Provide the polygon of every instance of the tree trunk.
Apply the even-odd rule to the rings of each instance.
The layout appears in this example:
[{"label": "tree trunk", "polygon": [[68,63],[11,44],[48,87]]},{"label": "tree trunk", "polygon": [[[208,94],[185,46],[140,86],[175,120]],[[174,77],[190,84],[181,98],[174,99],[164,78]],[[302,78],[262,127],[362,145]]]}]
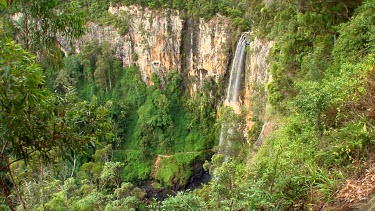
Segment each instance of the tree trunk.
[{"label": "tree trunk", "polygon": [[111,90],[112,88],[112,80],[110,71],[112,70],[108,70],[108,74],[109,78],[108,76],[109,82],[109,86]]},{"label": "tree trunk", "polygon": [[16,205],[14,201],[12,196],[11,189],[13,185],[11,182],[7,177],[5,171],[1,172],[0,173],[0,189],[1,193],[4,198],[5,203],[7,204],[12,211],[15,211],[16,209]]},{"label": "tree trunk", "polygon": [[19,201],[22,205],[24,209],[24,210],[28,210],[27,206],[26,205],[25,201],[24,201],[19,189],[19,188],[16,183],[13,176],[12,172],[8,164],[8,173],[10,180],[13,185],[13,189],[17,190],[16,191],[17,196]]}]

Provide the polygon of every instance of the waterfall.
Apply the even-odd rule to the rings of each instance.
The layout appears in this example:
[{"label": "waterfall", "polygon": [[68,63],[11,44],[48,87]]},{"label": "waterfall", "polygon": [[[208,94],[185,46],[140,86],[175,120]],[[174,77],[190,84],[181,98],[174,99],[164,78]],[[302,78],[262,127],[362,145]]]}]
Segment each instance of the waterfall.
[{"label": "waterfall", "polygon": [[244,63],[246,44],[246,38],[243,34],[238,41],[235,53],[231,67],[229,82],[227,90],[226,100],[225,101],[230,105],[236,106],[238,102],[239,93],[241,85],[241,75],[244,69]]},{"label": "waterfall", "polygon": [[[244,69],[246,44],[246,38],[243,34],[238,41],[234,57],[232,62],[229,81],[228,84],[226,98],[223,105],[231,106],[237,114],[239,111],[239,94],[241,86],[242,78],[241,76]],[[220,135],[219,150],[219,154],[223,154],[226,161],[230,155],[231,148],[232,144],[230,139],[233,134],[235,127],[229,123],[229,121],[224,120],[221,130]]]}]

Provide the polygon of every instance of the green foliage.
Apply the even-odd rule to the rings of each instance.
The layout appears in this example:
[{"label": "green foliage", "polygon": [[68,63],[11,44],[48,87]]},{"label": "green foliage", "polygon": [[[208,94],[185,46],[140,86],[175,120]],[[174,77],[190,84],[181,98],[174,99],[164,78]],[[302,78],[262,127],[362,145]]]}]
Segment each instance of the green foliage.
[{"label": "green foliage", "polygon": [[[272,79],[267,88],[255,87],[257,94],[252,101],[255,125],[249,133],[248,141],[243,138],[245,111],[238,115],[228,108],[220,109],[220,118],[230,119],[225,127],[239,128],[232,136],[233,158],[226,162],[223,155],[214,156],[205,166],[214,175],[210,184],[195,192],[181,192],[158,205],[154,203],[150,209],[169,210],[228,210],[319,209],[326,202],[332,199],[338,185],[352,168],[352,163],[364,162],[374,149],[374,62],[374,1],[301,1],[297,0],[268,2],[249,0],[223,0],[213,1],[191,0],[156,1],[80,0],[73,2],[41,1],[0,1],[1,18],[0,63],[1,156],[0,165],[0,185],[3,196],[0,203],[6,203],[11,209],[92,210],[141,210],[145,193],[131,183],[140,184],[153,178],[164,187],[182,188],[193,175],[191,167],[196,167],[205,160],[218,140],[218,126],[224,120],[218,119],[217,107],[223,91],[210,77],[203,82],[201,92],[191,96],[184,93],[183,76],[171,70],[164,78],[152,75],[153,85],[146,87],[136,67],[122,68],[109,43],[92,43],[84,46],[80,54],[66,56],[55,80],[48,82],[57,88],[53,95],[45,87],[41,69],[35,62],[33,56],[12,41],[5,39],[4,33],[12,32],[11,24],[17,29],[20,42],[26,48],[38,53],[38,59],[45,64],[52,64],[51,60],[58,59],[60,53],[53,47],[56,33],[72,38],[83,34],[82,16],[74,16],[74,9],[85,12],[90,20],[118,27],[121,34],[127,34],[127,15],[110,16],[107,11],[110,4],[138,4],[152,8],[172,8],[184,11],[187,16],[209,18],[218,13],[231,17],[234,24],[242,30],[248,30],[251,24],[255,34],[274,39],[276,43],[270,58]],[[278,126],[263,144],[250,162],[246,160],[247,142],[254,143],[261,130],[265,115],[266,95],[273,108]],[[4,20],[17,12],[23,12],[14,22]],[[76,86],[78,94],[69,86]],[[55,161],[47,165],[46,160]]]},{"label": "green foliage", "polygon": [[[90,90],[89,92],[95,92],[95,90],[89,89],[90,85],[98,88],[104,90],[107,92],[114,88],[115,84],[120,77],[121,71],[121,61],[113,55],[114,53],[110,43],[106,42],[100,43],[94,42],[88,44],[84,46],[82,52],[79,56],[75,56],[69,57],[64,60],[65,67],[61,70],[59,74],[67,80],[74,81],[74,86],[79,79],[79,83],[78,86],[82,86],[85,81],[85,86],[81,88]],[[55,81],[64,85],[71,85],[63,81]]]},{"label": "green foliage", "polygon": [[99,87],[105,88],[108,93],[109,88],[110,90],[117,79],[121,68],[121,63],[118,59],[113,56],[113,50],[109,42],[105,42],[101,43],[101,53],[98,55],[96,63],[96,68],[94,72],[94,77],[96,82]]},{"label": "green foliage", "polygon": [[275,133],[275,136],[268,140],[266,144],[260,149],[255,158],[253,172],[257,175],[262,175],[261,180],[269,193],[277,196],[278,200],[285,202],[284,206],[302,199],[305,197],[302,193],[306,191],[303,178],[299,177],[306,175],[307,168],[311,163],[313,152],[315,148],[314,144],[318,141],[314,135],[314,130],[310,128],[300,128],[298,125],[305,124],[303,119],[295,118],[288,120],[288,124],[283,127],[284,130],[280,130]]},{"label": "green foliage", "polygon": [[184,186],[192,175],[191,166],[198,161],[202,160],[202,153],[197,152],[193,153],[186,152],[184,153],[177,153],[172,156],[168,156],[166,157],[160,156],[160,162],[156,174],[156,178],[163,186],[172,187],[172,186],[179,187]]},{"label": "green foliage", "polygon": [[63,192],[59,192],[55,193],[52,199],[45,204],[45,208],[49,210],[51,210],[62,211],[67,210],[68,206],[67,207],[67,202],[65,196]]},{"label": "green foliage", "polygon": [[255,123],[254,124],[250,130],[248,132],[248,142],[250,145],[251,146],[255,144],[258,138],[262,131],[262,129],[264,122],[261,121],[257,118],[255,117],[251,120]]},{"label": "green foliage", "polygon": [[6,0],[1,0],[0,3],[0,9],[2,9],[6,7],[7,5],[7,4]]},{"label": "green foliage", "polygon": [[[2,39],[0,40],[1,52],[0,64],[1,76],[0,91],[1,113],[1,126],[2,146],[9,148],[8,150],[3,149],[4,159],[3,163],[8,159],[9,154],[14,155],[16,159],[19,158],[27,160],[30,156],[27,149],[31,151],[38,150],[43,151],[43,142],[45,137],[48,133],[41,124],[43,118],[47,118],[51,115],[48,106],[48,101],[50,97],[49,92],[45,89],[41,88],[44,82],[40,68],[35,62],[33,57],[13,41],[9,41]],[[41,138],[35,140],[35,135],[39,133]],[[51,147],[44,144],[46,148]]]},{"label": "green foliage", "polygon": [[127,164],[123,168],[121,172],[121,177],[123,181],[130,182],[140,182],[141,180],[145,180],[149,178],[149,176],[151,173],[151,165],[154,163],[150,160],[140,159],[141,155],[139,150],[133,149],[129,148],[131,149],[125,150],[121,150],[115,151],[114,155],[114,159],[117,161],[121,161]]},{"label": "green foliage", "polygon": [[104,187],[114,185],[112,184],[116,185],[117,188],[119,188],[121,184],[121,179],[120,174],[124,164],[120,162],[106,162],[101,173],[100,178],[103,182],[104,183],[103,185]]},{"label": "green foliage", "polygon": [[[174,152],[182,152],[186,151],[191,152],[199,151],[211,148],[216,136],[215,130],[212,126],[215,120],[213,107],[204,101],[200,108],[208,110],[198,115],[202,122],[199,122],[197,118],[195,125],[191,121],[192,117],[188,111],[198,112],[196,107],[187,107],[184,100],[180,100],[183,94],[182,85],[182,79],[180,75],[174,72],[169,73],[166,78],[165,87],[161,87],[158,78],[153,77],[155,85],[146,88],[144,83],[140,82],[141,79],[138,71],[134,68],[127,68],[112,91],[112,99],[116,99],[113,112],[119,126],[124,125],[128,128],[122,136],[126,141],[120,143],[124,150],[115,151],[115,160],[127,163],[124,167],[121,174],[124,181],[139,181],[148,179],[151,172],[154,157],[158,154],[174,154]],[[186,181],[186,175],[183,179],[177,178],[177,180]],[[173,168],[174,162],[171,162],[169,168]],[[195,103],[199,103],[201,98],[197,98]],[[192,124],[189,129],[186,124]],[[205,104],[210,107],[204,108]],[[204,134],[200,130],[204,130]]]},{"label": "green foliage", "polygon": [[[219,111],[220,112],[219,123],[221,123],[221,128],[220,137],[225,150],[224,154],[228,155],[231,157],[236,157],[241,160],[241,153],[245,151],[244,149],[245,145],[245,138],[243,132],[246,126],[245,120],[246,112],[242,111],[240,114],[236,114],[232,107],[226,106],[222,106]],[[230,147],[226,147],[227,145],[231,145]]]},{"label": "green foliage", "polygon": [[[334,166],[347,165],[351,163],[365,158],[370,146],[374,143],[373,136],[371,133],[373,129],[368,129],[366,123],[362,122],[351,122],[344,125],[339,129],[331,130],[326,134],[330,136],[327,141],[331,147],[325,148],[325,152],[321,151],[317,157],[321,163],[327,166]],[[325,159],[322,159],[324,155]]]},{"label": "green foliage", "polygon": [[342,7],[351,8],[355,8],[356,5],[343,2],[339,5],[333,6],[328,2],[320,2],[308,1],[301,5],[293,2],[278,5],[274,4],[268,9],[273,10],[282,10],[277,13],[269,12],[273,15],[271,36],[277,37],[277,42],[272,54],[273,58],[271,64],[271,73],[273,79],[269,85],[269,101],[280,111],[286,108],[285,102],[289,100],[298,94],[298,90],[295,86],[295,82],[305,78],[308,80],[321,80],[324,76],[325,72],[332,61],[331,51],[333,50],[337,36],[337,26],[347,20],[346,18],[348,10],[341,10]]},{"label": "green foliage", "polygon": [[72,209],[75,210],[83,211],[98,210],[103,210],[104,208],[103,201],[105,200],[105,196],[101,193],[96,191],[94,191],[89,194],[76,201],[72,204]]},{"label": "green foliage", "polygon": [[78,0],[76,2],[80,12],[83,12],[89,20],[106,25],[111,24],[119,29],[120,34],[126,34],[128,30],[127,14],[121,14],[121,17],[109,14],[107,12],[109,5],[132,5],[136,4],[153,9],[167,8],[176,9],[183,12],[188,16],[198,18],[202,17],[207,20],[211,18],[217,13],[232,18],[234,25],[242,30],[247,30],[250,26],[250,22],[243,16],[246,11],[244,5],[246,1],[236,0],[222,0],[214,1],[192,0],[175,0],[171,1],[163,0],[128,0],[130,1],[112,0],[103,1],[95,0]]},{"label": "green foliage", "polygon": [[[20,160],[27,162],[33,159],[40,159],[46,162],[56,157],[63,157],[69,159],[75,156],[75,153],[85,151],[88,143],[94,143],[98,139],[101,141],[107,138],[111,133],[106,134],[109,122],[105,122],[106,114],[105,109],[98,109],[86,116],[88,110],[97,108],[88,106],[85,102],[77,103],[75,98],[74,91],[67,90],[66,94],[62,96],[52,95],[44,86],[44,82],[40,68],[35,62],[33,57],[14,42],[1,38],[0,44],[1,50],[0,66],[2,74],[0,99],[1,105],[1,143],[2,147],[1,170],[1,181],[9,181],[7,173],[11,173],[10,164]],[[8,197],[11,192],[10,188],[1,183],[1,189],[5,197],[10,200],[6,202],[10,207],[14,206],[11,198]],[[10,180],[10,184],[15,183]]]},{"label": "green foliage", "polygon": [[141,201],[135,197],[134,196],[130,196],[120,200],[115,200],[108,203],[105,208],[106,211],[114,211],[129,210],[134,211],[139,209],[139,205],[141,204]]},{"label": "green foliage", "polygon": [[[369,13],[372,9],[373,4],[368,1],[356,10],[352,19],[344,24],[347,28],[341,29],[339,37],[336,33],[338,23],[346,20],[337,18],[339,12],[337,6],[329,9],[322,5],[322,11],[332,11],[328,14],[317,12],[314,7],[302,12],[289,8],[279,15],[280,20],[289,21],[288,25],[276,25],[278,30],[285,30],[285,34],[278,37],[278,42],[274,50],[275,52],[271,69],[273,78],[273,82],[269,85],[270,91],[269,100],[283,115],[279,127],[261,148],[253,162],[251,175],[262,187],[270,197],[264,205],[271,209],[276,203],[281,207],[301,206],[301,201],[309,201],[314,206],[319,206],[319,201],[327,201],[331,199],[336,188],[342,177],[342,173],[354,161],[359,162],[365,160],[373,139],[369,125],[373,125],[373,121],[361,114],[365,108],[361,109],[353,105],[362,105],[368,109],[372,108],[362,96],[369,90],[366,83],[370,78],[369,72],[373,71],[373,56],[370,52],[372,48],[367,44],[373,33],[369,23],[374,19]],[[362,23],[365,37],[362,38],[353,34]],[[352,41],[357,42],[354,46],[359,48],[342,48]],[[310,198],[309,193],[320,193],[315,195],[318,199]],[[363,49],[364,54],[357,53]],[[336,22],[332,22],[332,18],[336,18]],[[358,19],[364,20],[359,24]],[[281,29],[286,26],[290,28]]]},{"label": "green foliage", "polygon": [[57,85],[61,85],[69,87],[71,86],[75,86],[80,79],[81,79],[83,72],[83,67],[81,63],[79,58],[75,56],[70,56],[72,57],[65,57],[63,60],[63,67],[58,73],[56,80],[59,84]]},{"label": "green foliage", "polygon": [[365,56],[370,53],[374,53],[375,46],[374,45],[374,39],[375,27],[373,23],[375,19],[374,13],[375,7],[374,3],[371,1],[364,1],[363,5],[356,10],[353,18],[348,22],[344,23],[339,26],[340,30],[339,31],[340,35],[337,41],[337,45],[333,53],[334,56],[337,62],[359,61]]},{"label": "green foliage", "polygon": [[185,209],[198,210],[234,210],[251,208],[255,206],[244,206],[249,199],[243,200],[240,186],[244,181],[243,175],[245,171],[244,165],[233,161],[229,161],[216,169],[217,174],[214,177],[209,186],[205,186],[201,189],[198,189],[193,192],[178,192],[176,196],[168,198],[156,209],[159,210],[181,210]]},{"label": "green foliage", "polygon": [[[51,1],[35,0],[37,1],[20,0],[22,1],[9,1],[7,7],[0,12],[7,20],[7,24],[12,27],[13,33],[17,33],[17,38],[24,49],[34,53],[38,56],[37,59],[41,62],[42,66],[47,67],[51,72],[51,67],[56,68],[58,65],[62,57],[59,47],[57,44],[56,34],[59,34],[69,40],[80,37],[85,31],[85,21],[82,13],[77,13],[75,4],[69,4],[64,8],[60,8],[59,3],[60,1],[55,0]],[[12,16],[17,18],[12,20]],[[52,74],[46,71],[50,76]]]},{"label": "green foliage", "polygon": [[[7,173],[11,174],[10,164],[19,160],[23,160],[29,162],[40,159],[46,162],[56,157],[61,157],[65,158],[69,161],[75,162],[77,152],[82,153],[87,150],[88,145],[94,145],[100,142],[110,142],[114,139],[114,135],[110,132],[111,120],[107,119],[109,103],[104,106],[98,106],[93,99],[92,103],[84,102],[78,102],[73,90],[67,89],[65,95],[53,95],[45,89],[43,79],[40,68],[35,62],[33,57],[12,41],[1,38],[0,42],[2,53],[0,64],[2,74],[0,99],[2,112],[1,117],[2,124],[1,129],[2,137],[1,141],[2,149],[1,170],[2,171],[1,178],[2,181],[8,180]],[[6,202],[10,207],[14,207],[12,198],[8,197],[11,192],[10,188],[1,183],[1,188],[5,198],[10,199]],[[52,192],[48,188],[43,186],[41,191]],[[43,193],[39,199],[44,200]],[[17,189],[16,195],[21,195]]]},{"label": "green foliage", "polygon": [[142,81],[140,72],[134,67],[129,67],[124,70],[121,77],[119,81],[116,85],[116,91],[112,94],[112,98],[121,100],[126,105],[124,105],[127,109],[131,109],[132,110],[137,109],[145,102],[146,94],[146,86]]},{"label": "green foliage", "polygon": [[[205,167],[216,173],[215,178],[209,185],[192,193],[180,193],[174,198],[167,199],[160,209],[182,209],[190,206],[194,209],[228,210],[241,209],[273,210],[278,209],[320,209],[328,202],[332,200],[339,185],[347,175],[357,174],[355,165],[362,165],[374,153],[374,131],[373,108],[374,57],[374,31],[373,27],[374,17],[374,3],[370,0],[362,2],[339,1],[335,3],[324,1],[300,1],[276,2],[266,5],[252,1],[247,1],[256,8],[260,8],[258,12],[253,9],[249,11],[252,18],[260,21],[253,25],[256,29],[255,33],[266,32],[263,36],[275,38],[276,42],[270,59],[272,80],[268,87],[268,100],[276,111],[272,121],[278,122],[277,129],[270,134],[246,168],[238,160],[233,162],[223,162],[224,158],[220,155],[212,157],[212,163],[206,163]],[[249,134],[257,134],[262,124],[257,124]],[[258,109],[255,118],[262,119],[262,110]],[[230,112],[224,110],[220,114],[230,116]],[[188,203],[183,206],[178,205]]]},{"label": "green foliage", "polygon": [[94,76],[95,66],[99,56],[101,52],[101,48],[98,42],[96,40],[95,42],[84,45],[83,48],[81,55],[80,53],[81,58],[81,62],[83,66],[84,78],[85,80],[89,82],[93,82],[94,80]]},{"label": "green foliage", "polygon": [[157,210],[186,210],[184,209],[193,210],[200,210],[204,208],[204,201],[198,196],[191,194],[191,192],[178,192],[176,196],[175,197],[171,197],[164,201],[163,200],[161,207]]},{"label": "green foliage", "polygon": [[[112,16],[114,20],[111,22],[115,22],[113,24],[118,30],[120,34],[121,35],[125,35],[129,33],[129,22],[128,24],[129,15],[125,13],[127,12],[121,11],[123,12],[120,12],[119,16],[115,15]],[[135,61],[136,61],[136,59],[132,60]]]}]

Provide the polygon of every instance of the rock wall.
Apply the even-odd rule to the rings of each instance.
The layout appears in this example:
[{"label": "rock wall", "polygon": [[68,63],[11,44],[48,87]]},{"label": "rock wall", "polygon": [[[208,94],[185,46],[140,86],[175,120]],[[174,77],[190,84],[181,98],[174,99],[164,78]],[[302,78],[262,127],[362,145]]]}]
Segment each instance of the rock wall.
[{"label": "rock wall", "polygon": [[[189,84],[191,94],[195,93],[203,83],[205,78],[211,77],[217,82],[230,70],[231,50],[237,40],[231,40],[232,34],[229,18],[217,15],[207,21],[202,19],[183,18],[179,11],[170,9],[152,10],[138,6],[122,6],[120,7],[109,7],[108,12],[121,18],[126,29],[125,33],[120,34],[120,30],[110,25],[104,26],[91,22],[87,23],[87,33],[81,38],[74,42],[75,50],[79,52],[84,44],[95,40],[99,42],[108,41],[112,46],[117,57],[121,59],[124,67],[136,64],[139,69],[146,84],[151,85],[151,73],[156,73],[162,80],[169,71],[177,71],[183,75],[185,84]],[[253,110],[257,107],[266,105],[267,94],[265,88],[270,79],[269,68],[267,58],[273,43],[256,38],[248,32],[249,48],[246,58],[246,64],[245,77],[240,105],[244,106],[249,110]],[[246,134],[253,124],[251,120],[254,114],[250,112],[247,118]],[[62,42],[63,51],[69,51],[69,44]]]},{"label": "rock wall", "polygon": [[[262,139],[268,135],[263,132],[266,131],[271,131],[272,129],[267,127],[273,127],[274,123],[270,124],[265,116],[267,111],[267,91],[266,87],[272,78],[269,70],[270,68],[269,63],[266,61],[275,42],[262,40],[257,38],[253,38],[250,34],[248,36],[250,41],[249,46],[249,50],[246,57],[245,78],[244,91],[243,96],[243,100],[242,104],[246,107],[249,112],[246,118],[246,125],[245,136],[247,131],[251,129],[254,124],[252,119],[255,114],[264,124],[259,138]],[[260,143],[256,143],[257,145],[262,144]],[[267,128],[265,131],[265,126]]]},{"label": "rock wall", "polygon": [[[168,72],[174,70],[184,74],[184,76],[195,77],[196,81],[191,87],[194,91],[206,77],[210,76],[216,79],[224,75],[228,65],[229,39],[231,34],[229,29],[230,23],[229,18],[217,15],[208,21],[201,19],[183,19],[178,11],[169,9],[157,10],[153,10],[136,6],[123,6],[119,7],[109,7],[108,12],[117,16],[124,20],[124,25],[127,29],[125,34],[120,34],[118,29],[111,26],[102,26],[91,22],[87,24],[88,32],[73,44],[78,52],[84,43],[90,42],[96,40],[100,42],[107,41],[111,43],[117,57],[121,58],[124,67],[136,64],[141,72],[144,81],[150,85],[151,74],[156,73],[162,78]],[[68,51],[69,45],[63,45],[63,50]]]},{"label": "rock wall", "polygon": [[127,7],[110,7],[108,12],[120,16],[126,16],[127,20],[125,20],[129,31],[125,36],[130,46],[126,49],[123,48],[117,49],[119,58],[122,58],[124,67],[135,63],[142,73],[143,78],[146,83],[150,83],[151,75],[154,72],[163,78],[164,74],[168,71],[174,70],[179,71],[181,70],[181,54],[180,50],[181,42],[181,36],[183,24],[182,20],[180,18],[178,11],[170,10],[155,11],[135,6],[131,6]]},{"label": "rock wall", "polygon": [[229,19],[219,15],[217,15],[207,22],[202,19],[196,20],[190,19],[185,22],[185,28],[183,35],[184,42],[182,46],[183,51],[183,59],[182,68],[188,71],[188,76],[196,81],[192,84],[191,91],[194,92],[202,85],[204,78],[209,77],[213,77],[217,83],[220,76],[224,76],[225,72],[229,69],[229,62],[231,55],[229,55],[230,42],[229,38],[231,34],[229,30]]},{"label": "rock wall", "polygon": [[[245,80],[244,106],[250,107],[253,101],[251,98],[261,93],[258,93],[263,90],[266,92],[265,87],[267,83],[271,80],[271,75],[269,69],[269,64],[267,60],[274,42],[267,41],[256,38],[254,40],[250,41],[249,46],[249,50],[246,57]],[[265,98],[263,104],[266,100],[266,93],[263,94],[265,95],[261,94]]]}]

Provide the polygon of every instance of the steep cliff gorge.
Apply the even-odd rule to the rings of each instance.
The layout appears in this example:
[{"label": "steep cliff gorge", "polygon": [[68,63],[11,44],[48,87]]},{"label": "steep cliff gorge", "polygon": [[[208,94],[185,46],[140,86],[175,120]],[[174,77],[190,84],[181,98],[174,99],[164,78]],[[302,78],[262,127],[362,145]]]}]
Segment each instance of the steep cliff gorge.
[{"label": "steep cliff gorge", "polygon": [[[211,20],[207,21],[203,19],[184,19],[177,10],[166,9],[160,10],[153,10],[136,6],[123,6],[119,7],[109,7],[108,12],[122,18],[124,22],[125,33],[121,34],[118,29],[113,26],[104,26],[91,22],[87,23],[87,33],[80,39],[74,42],[75,49],[79,52],[84,44],[96,40],[100,42],[106,41],[110,42],[118,58],[121,58],[124,67],[134,64],[138,67],[142,74],[143,80],[150,85],[151,74],[156,73],[162,80],[166,73],[170,71],[177,71],[185,76],[194,78],[195,83],[190,89],[194,91],[203,79],[208,76],[215,78],[216,80],[225,73],[228,67],[228,58],[230,35],[230,22],[229,18],[218,15],[214,16]],[[62,48],[66,53],[69,49],[69,46],[65,43]]]},{"label": "steep cliff gorge", "polygon": [[[209,20],[202,19],[186,18],[177,10],[167,9],[153,10],[137,6],[122,6],[120,7],[109,7],[108,13],[123,20],[122,30],[112,25],[102,25],[92,22],[87,23],[87,33],[73,44],[77,52],[81,51],[85,44],[95,41],[99,43],[106,41],[111,44],[116,57],[120,58],[124,67],[136,65],[141,73],[143,81],[148,85],[152,85],[151,76],[154,72],[163,81],[168,72],[176,71],[183,76],[183,84],[187,85],[191,94],[196,93],[203,84],[204,79],[210,77],[217,83],[230,74],[230,63],[233,59],[235,38],[236,32],[232,31],[230,25],[230,19],[220,15],[216,15]],[[256,145],[261,145],[263,137],[272,129],[273,125],[265,116],[265,112],[267,97],[266,85],[271,79],[267,58],[274,43],[254,37],[252,33],[244,33],[246,38],[245,72],[241,76],[242,80],[239,93],[238,112],[240,107],[244,108],[247,114],[244,121],[246,125],[241,132],[246,137],[256,123],[261,130],[251,136],[256,136],[260,134],[260,138],[255,137]],[[66,43],[62,46],[64,51],[70,51],[69,47]],[[255,144],[253,139],[251,144]]]},{"label": "steep cliff gorge", "polygon": [[[184,18],[179,11],[171,9],[153,10],[135,5],[131,6],[109,7],[108,12],[121,18],[126,29],[124,33],[120,33],[119,29],[111,25],[104,26],[93,22],[87,23],[87,33],[81,38],[73,43],[75,49],[78,53],[84,44],[94,41],[102,42],[107,41],[111,44],[117,57],[121,59],[124,67],[135,64],[141,72],[142,77],[146,84],[151,84],[151,73],[156,73],[162,80],[169,71],[177,71],[185,77],[185,84],[190,84],[189,88],[191,93],[195,93],[202,84],[203,80],[208,77],[212,77],[217,82],[228,72],[234,46],[233,33],[230,27],[230,19],[218,14],[208,21],[202,18]],[[246,58],[246,67],[241,94],[240,104],[250,111],[252,107],[264,106],[266,101],[265,85],[270,81],[269,66],[266,59],[274,43],[252,37],[254,36],[247,32],[248,46],[248,52]],[[71,49],[67,42],[62,42],[63,51],[67,52]],[[248,120],[247,130],[252,127],[252,121]],[[249,119],[253,116],[252,112],[247,118]],[[256,98],[256,103],[253,98]]]},{"label": "steep cliff gorge", "polygon": [[[190,92],[194,93],[198,90],[205,78],[210,77],[217,82],[229,74],[230,62],[233,58],[234,45],[238,32],[233,31],[230,18],[219,14],[214,15],[210,20],[188,17],[180,11],[166,8],[162,9],[151,9],[137,5],[128,6],[108,6],[108,16],[115,16],[122,21],[122,25],[106,23],[87,22],[86,27],[87,31],[83,36],[70,43],[62,37],[58,39],[62,51],[67,55],[73,50],[77,53],[81,51],[84,45],[96,41],[100,43],[107,41],[112,47],[116,57],[120,58],[124,67],[136,65],[142,76],[143,81],[148,85],[152,84],[151,75],[155,72],[162,81],[169,71],[176,71],[181,74],[189,85]],[[274,43],[253,37],[251,33],[246,32],[248,47],[245,71],[239,105],[248,109],[257,106],[252,98],[257,97],[257,101],[265,105],[266,97],[265,87],[270,79],[269,68],[267,57]],[[251,127],[251,121],[249,121],[248,129]],[[12,19],[20,19],[17,15]]]},{"label": "steep cliff gorge", "polygon": [[[375,85],[374,0],[338,1],[244,1],[230,0],[224,1],[108,0],[44,1],[0,1],[0,88],[0,108],[2,156],[0,156],[0,210],[146,210],[276,210],[370,210],[374,208],[375,172]],[[197,190],[179,192],[188,189]]]}]

